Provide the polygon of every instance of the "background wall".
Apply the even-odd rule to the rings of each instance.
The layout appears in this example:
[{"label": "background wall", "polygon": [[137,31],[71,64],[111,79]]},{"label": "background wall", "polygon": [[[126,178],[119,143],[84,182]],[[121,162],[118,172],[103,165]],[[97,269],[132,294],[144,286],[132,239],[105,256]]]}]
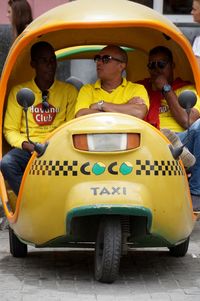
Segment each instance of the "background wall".
[{"label": "background wall", "polygon": [[[9,21],[7,17],[7,13],[8,1],[6,0],[0,0],[0,76],[1,74],[6,57],[12,42],[11,29],[11,27]],[[70,0],[28,0],[29,4],[31,5],[33,16],[34,19],[48,10],[52,8],[65,3],[70,2]],[[65,75],[65,77],[69,75],[70,74],[69,67],[69,62],[62,66],[58,66],[58,73],[61,78]]]},{"label": "background wall", "polygon": [[[33,18],[35,18],[43,13],[48,10],[59,5],[60,5],[70,1],[68,0],[29,0],[28,1],[31,6],[33,14]],[[7,5],[8,1],[6,0],[0,0],[0,24],[8,24],[9,22],[6,15],[7,15]]]}]

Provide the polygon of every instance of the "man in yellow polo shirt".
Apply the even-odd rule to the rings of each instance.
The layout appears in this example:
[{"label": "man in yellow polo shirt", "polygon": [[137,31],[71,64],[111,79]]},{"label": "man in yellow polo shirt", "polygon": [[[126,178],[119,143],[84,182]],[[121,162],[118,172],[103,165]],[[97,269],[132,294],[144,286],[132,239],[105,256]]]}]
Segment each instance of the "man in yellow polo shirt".
[{"label": "man in yellow polo shirt", "polygon": [[76,88],[70,84],[55,80],[55,75],[57,63],[55,53],[53,48],[49,43],[41,41],[33,45],[31,49],[31,65],[34,69],[35,73],[35,77],[31,80],[16,86],[12,89],[9,95],[5,116],[3,132],[8,143],[13,147],[1,160],[1,172],[17,196],[24,171],[34,149],[34,145],[27,140],[25,116],[22,108],[17,102],[16,95],[19,90],[24,87],[29,88],[34,92],[35,98],[35,102],[28,110],[29,135],[32,142],[42,142],[47,135],[59,126],[70,119],[74,118],[74,110],[78,92]]},{"label": "man in yellow polo shirt", "polygon": [[82,87],[79,93],[75,109],[76,118],[83,115],[101,112],[115,112],[127,114],[143,119],[147,113],[149,105],[149,98],[144,86],[127,81],[122,75],[125,70],[128,61],[126,51],[119,47],[114,45],[109,45],[102,49],[99,54],[94,57],[94,61],[96,62],[97,74],[99,79],[93,84],[87,84]]},{"label": "man in yellow polo shirt", "polygon": [[[166,129],[173,131],[173,132],[169,132],[169,139],[172,143],[176,142],[178,136],[183,144],[184,143],[189,150],[196,158],[196,163],[190,168],[191,176],[189,180],[190,189],[192,197],[194,211],[200,211],[200,134],[200,101],[195,88],[190,82],[184,81],[180,78],[174,78],[174,69],[175,65],[171,51],[166,47],[162,46],[158,46],[150,50],[149,55],[149,61],[147,66],[149,71],[150,77],[138,82],[144,85],[148,92],[150,103],[149,111],[146,117],[146,121],[147,121],[156,127],[161,129],[165,129],[165,134],[167,134]],[[190,133],[189,140],[187,135],[188,119],[187,113],[181,107],[178,101],[178,97],[183,90],[189,90],[194,92],[197,96],[197,102],[194,108],[191,109],[190,118]],[[178,135],[173,134],[175,132]]]}]

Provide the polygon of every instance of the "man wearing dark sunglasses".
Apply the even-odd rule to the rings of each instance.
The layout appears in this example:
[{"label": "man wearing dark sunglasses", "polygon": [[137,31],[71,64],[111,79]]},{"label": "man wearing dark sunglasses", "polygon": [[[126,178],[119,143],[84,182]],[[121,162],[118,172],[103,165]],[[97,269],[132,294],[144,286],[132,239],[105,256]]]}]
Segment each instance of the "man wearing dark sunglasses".
[{"label": "man wearing dark sunglasses", "polygon": [[99,79],[93,84],[87,84],[82,87],[79,93],[75,109],[76,117],[92,113],[107,112],[117,112],[132,115],[142,119],[144,118],[148,110],[149,102],[147,93],[144,86],[127,81],[123,74],[126,68],[127,62],[128,61],[126,51],[118,46],[110,45],[101,50],[99,54],[94,57],[94,61],[96,64],[97,74]]},{"label": "man wearing dark sunglasses", "polygon": [[[189,180],[190,188],[192,196],[194,211],[200,211],[200,151],[199,153],[200,145],[200,101],[198,95],[197,98],[197,103],[194,108],[192,108],[190,116],[190,138],[188,142],[187,135],[188,120],[187,113],[181,107],[178,102],[178,97],[181,92],[187,89],[192,91],[197,95],[197,93],[194,86],[189,82],[184,81],[180,78],[174,79],[174,72],[175,64],[173,60],[172,52],[167,48],[162,46],[158,46],[149,51],[149,59],[147,67],[149,71],[150,78],[140,81],[147,89],[150,101],[150,107],[146,119],[149,123],[162,130],[173,144],[180,146],[180,144],[185,143],[188,149],[185,148],[180,158],[187,163],[190,168],[191,176]],[[189,151],[193,154],[196,159],[196,164],[194,158],[190,155]]]},{"label": "man wearing dark sunglasses", "polygon": [[74,118],[74,108],[78,92],[76,88],[70,84],[55,80],[55,75],[57,63],[55,53],[53,48],[48,42],[38,42],[31,47],[31,65],[35,72],[35,77],[31,80],[14,87],[9,94],[7,107],[4,122],[4,135],[7,141],[13,148],[3,158],[1,162],[1,170],[5,179],[17,196],[23,174],[23,173],[34,149],[34,145],[27,141],[25,117],[23,110],[17,102],[16,97],[18,91],[24,87],[29,88],[34,92],[35,98],[34,104],[28,109],[28,119],[30,140],[34,142],[42,142],[49,133],[65,122]]}]

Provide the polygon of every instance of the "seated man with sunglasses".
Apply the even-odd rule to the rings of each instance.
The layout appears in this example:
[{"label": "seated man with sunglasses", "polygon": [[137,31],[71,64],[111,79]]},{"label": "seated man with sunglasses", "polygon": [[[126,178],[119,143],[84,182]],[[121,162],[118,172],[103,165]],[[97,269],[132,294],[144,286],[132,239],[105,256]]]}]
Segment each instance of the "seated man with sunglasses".
[{"label": "seated man with sunglasses", "polygon": [[[187,135],[188,120],[187,113],[181,107],[178,102],[178,97],[185,89],[193,91],[197,95],[196,91],[194,86],[190,82],[184,81],[180,78],[174,79],[174,73],[173,71],[175,66],[172,53],[169,49],[163,46],[158,46],[149,51],[149,61],[147,66],[151,77],[138,82],[144,85],[148,93],[150,101],[150,108],[145,120],[162,130],[175,147],[186,143],[187,150],[185,147],[181,157],[184,163],[188,163],[188,167],[190,166],[191,177],[189,179],[189,183],[192,196],[193,206],[194,211],[200,211],[200,133],[200,101],[198,95],[197,98],[197,102],[194,108],[191,109],[190,120],[191,125],[190,128],[190,138],[188,142]],[[190,155],[193,154],[196,160]]]},{"label": "seated man with sunglasses", "polygon": [[41,41],[33,45],[31,49],[31,65],[35,72],[35,77],[30,81],[14,86],[9,95],[7,107],[5,115],[3,132],[7,141],[13,148],[2,158],[1,165],[1,170],[5,179],[17,196],[24,171],[34,149],[34,145],[27,141],[25,115],[22,108],[17,102],[16,96],[18,91],[22,88],[26,87],[31,89],[35,96],[35,102],[28,110],[28,119],[30,140],[34,142],[42,142],[47,134],[51,132],[65,122],[74,118],[74,110],[78,92],[76,88],[70,84],[55,80],[55,76],[57,64],[55,53],[53,48],[49,43]]},{"label": "seated man with sunglasses", "polygon": [[82,87],[79,93],[75,109],[76,118],[77,117],[88,114],[103,112],[116,112],[128,114],[143,119],[148,111],[149,101],[147,93],[144,86],[127,81],[122,75],[126,68],[128,59],[127,56],[126,51],[119,47],[114,45],[109,45],[101,50],[99,54],[94,57],[94,61],[96,64],[98,79],[95,84],[87,84]]}]

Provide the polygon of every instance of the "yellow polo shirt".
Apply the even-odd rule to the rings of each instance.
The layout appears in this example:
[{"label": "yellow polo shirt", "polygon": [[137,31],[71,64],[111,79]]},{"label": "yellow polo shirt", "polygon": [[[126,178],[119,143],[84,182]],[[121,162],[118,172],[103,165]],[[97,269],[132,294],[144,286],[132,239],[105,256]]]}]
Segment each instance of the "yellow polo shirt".
[{"label": "yellow polo shirt", "polygon": [[124,77],[123,80],[122,84],[115,89],[110,93],[101,88],[101,81],[97,79],[96,83],[92,84],[87,84],[82,87],[79,92],[75,109],[75,114],[81,109],[89,108],[91,104],[97,103],[101,100],[115,104],[124,104],[134,97],[139,97],[143,99],[148,108],[149,108],[149,100],[147,92],[143,85],[138,84],[127,81]]},{"label": "yellow polo shirt", "polygon": [[30,139],[35,142],[40,142],[51,132],[65,122],[74,118],[74,113],[75,103],[77,98],[78,92],[74,86],[70,84],[55,80],[53,84],[48,90],[49,94],[48,102],[50,106],[48,110],[44,111],[42,109],[42,94],[40,90],[36,85],[34,79],[25,83],[15,86],[11,91],[8,98],[6,113],[5,115],[3,132],[6,139],[9,144],[14,147],[21,148],[23,141],[27,141],[25,117],[22,107],[18,103],[16,97],[17,92],[22,88],[30,88],[33,92],[35,96],[35,100],[33,105],[28,108],[28,117],[29,131]]},{"label": "yellow polo shirt", "polygon": [[[161,100],[161,105],[159,109],[160,127],[161,128],[167,128],[175,132],[181,132],[185,130],[185,129],[180,126],[177,122],[172,115],[166,100],[164,99]],[[196,109],[200,112],[200,100],[197,94],[195,87],[192,85],[187,85],[189,86],[185,86],[174,91],[177,96],[178,97],[182,91],[188,90],[192,91],[196,94],[197,98],[197,102],[195,106],[193,107]]]}]

